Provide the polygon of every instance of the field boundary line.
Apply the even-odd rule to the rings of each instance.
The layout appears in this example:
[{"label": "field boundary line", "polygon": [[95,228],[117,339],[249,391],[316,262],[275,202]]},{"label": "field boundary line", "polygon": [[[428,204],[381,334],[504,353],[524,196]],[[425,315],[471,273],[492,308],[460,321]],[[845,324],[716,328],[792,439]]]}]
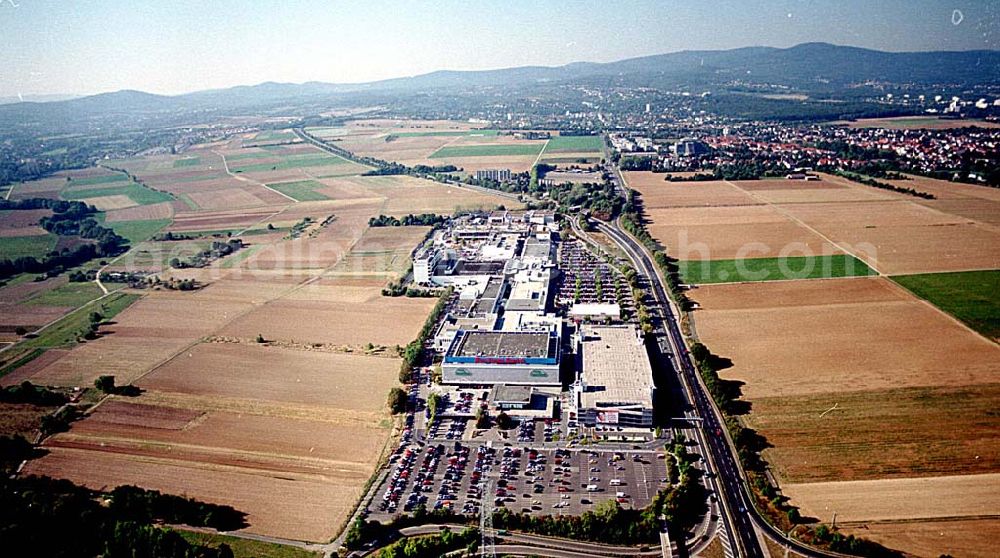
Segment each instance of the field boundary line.
[{"label": "field boundary line", "polygon": [[227,160],[224,154],[216,150],[211,152],[221,157],[223,162],[226,173],[230,176],[238,180],[257,185],[282,196],[288,199],[294,203],[299,203],[299,200],[294,198],[268,186],[267,184],[242,176],[240,176],[232,172],[229,168]]},{"label": "field boundary line", "polygon": [[538,165],[541,159],[551,140],[551,137],[545,141],[542,148],[539,152],[534,162],[531,166],[532,168]]},{"label": "field boundary line", "polygon": [[723,180],[724,183],[735,189],[768,206],[773,208],[781,214],[804,228],[812,232],[824,240],[846,253],[863,262],[880,276],[886,276],[886,274],[880,270],[866,258],[862,258],[842,246],[825,235],[788,212],[780,206],[763,200],[752,192],[745,190],[728,180]]},{"label": "field boundary line", "polygon": [[15,186],[15,183],[11,183],[5,195],[5,200],[9,200]]},{"label": "field boundary line", "polygon": [[[110,296],[119,293],[121,289],[109,292],[91,300],[77,307],[63,315],[43,325],[31,333],[37,334],[52,326],[58,322],[81,310],[85,307]],[[0,349],[0,353],[4,352],[19,345],[29,339],[22,339],[22,340],[8,344]],[[60,347],[44,347],[45,350],[55,349]]]},{"label": "field boundary line", "polygon": [[986,341],[996,348],[1000,348],[1000,343],[987,337],[956,317],[937,306],[930,301],[921,297],[901,284],[892,279],[893,276],[885,276],[885,279],[895,288],[899,290],[905,295],[918,302],[926,305],[966,330]]},{"label": "field boundary line", "polygon": [[[61,452],[80,454],[96,453],[113,456],[119,456],[124,455],[137,462],[159,465],[175,466],[184,469],[225,473],[234,473],[257,477],[275,478],[275,471],[234,465],[201,462],[162,456],[152,456],[139,454],[111,452],[99,447],[93,448],[81,448],[58,446],[42,446],[50,450],[57,450]],[[303,473],[287,471],[280,471],[294,481],[303,481],[329,485],[333,485],[328,476],[318,473]]]},{"label": "field boundary line", "polygon": [[[144,453],[134,453],[129,450],[169,450],[178,449],[202,453],[206,456],[254,457],[260,459],[300,463],[306,466],[322,467],[328,465],[337,467],[338,472],[363,474],[366,467],[363,463],[336,459],[326,459],[308,456],[247,450],[217,446],[208,446],[197,444],[124,437],[120,436],[92,434],[74,434],[70,432],[64,432],[50,438],[53,444],[47,447],[57,447],[117,453],[133,456],[148,456]],[[272,468],[251,466],[220,464],[192,459],[165,457],[167,459],[212,465],[222,465],[262,471],[276,471]],[[285,468],[277,471],[282,473],[308,475],[318,475],[318,473],[309,473],[290,471]],[[92,444],[94,448],[57,445],[61,442],[85,445]],[[113,445],[104,446],[103,441]],[[259,466],[264,463],[254,463]]]},{"label": "field boundary line", "polygon": [[[833,277],[796,278],[763,280],[756,281],[752,280],[703,283],[689,283],[697,288],[704,287],[709,287],[719,285],[761,284],[764,283],[780,283],[810,281],[838,280],[861,279],[883,277],[879,275],[848,275],[850,276]],[[866,265],[868,264],[862,260],[858,260]]]}]

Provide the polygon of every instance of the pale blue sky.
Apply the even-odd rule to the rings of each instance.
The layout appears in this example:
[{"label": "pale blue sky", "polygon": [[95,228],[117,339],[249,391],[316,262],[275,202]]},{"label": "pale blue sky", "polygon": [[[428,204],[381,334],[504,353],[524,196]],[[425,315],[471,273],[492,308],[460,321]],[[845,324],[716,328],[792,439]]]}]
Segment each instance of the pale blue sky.
[{"label": "pale blue sky", "polygon": [[930,0],[844,0],[825,2],[797,0],[707,2],[699,0],[623,1],[396,1],[288,0],[271,2],[218,0],[0,0],[0,96],[57,93],[86,94],[127,88],[167,94],[267,81],[357,82],[424,73],[440,69],[484,69],[526,65],[557,65],[577,61],[605,61],[689,49],[716,49],[755,45],[786,47],[810,40],[889,50],[960,50],[998,47],[1000,19],[999,3],[979,0],[934,1]]}]

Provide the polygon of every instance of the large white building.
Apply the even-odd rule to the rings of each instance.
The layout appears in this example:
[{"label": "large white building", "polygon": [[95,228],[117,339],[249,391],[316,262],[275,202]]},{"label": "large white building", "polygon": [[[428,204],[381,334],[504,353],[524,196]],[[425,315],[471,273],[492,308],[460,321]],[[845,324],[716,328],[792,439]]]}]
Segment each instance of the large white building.
[{"label": "large white building", "polygon": [[653,402],[655,391],[650,360],[640,331],[633,324],[609,326],[582,325],[578,342],[578,353],[581,359],[581,375],[573,389],[574,402],[580,422],[588,427],[601,426],[651,427],[653,423]]},{"label": "large white building", "polygon": [[508,384],[515,385],[560,386],[560,338],[558,330],[545,332],[461,330],[456,335],[445,354],[442,365],[442,384],[480,385]]}]

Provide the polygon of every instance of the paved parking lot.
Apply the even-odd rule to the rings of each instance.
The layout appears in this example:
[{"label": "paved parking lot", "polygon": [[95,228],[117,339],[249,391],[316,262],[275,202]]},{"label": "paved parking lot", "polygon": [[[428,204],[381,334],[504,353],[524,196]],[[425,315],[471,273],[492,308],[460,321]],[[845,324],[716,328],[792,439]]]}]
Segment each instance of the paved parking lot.
[{"label": "paved parking lot", "polygon": [[[662,484],[666,474],[665,465],[654,452],[623,452],[588,450],[540,449],[529,446],[507,446],[489,447],[485,444],[456,441],[448,443],[413,444],[394,455],[388,478],[378,490],[369,511],[373,519],[388,520],[396,513],[409,512],[422,503],[428,510],[445,507],[459,513],[477,514],[485,498],[491,498],[497,507],[506,507],[516,512],[578,515],[604,500],[617,499],[623,507],[645,508]],[[487,478],[495,481],[491,493],[484,494]]]}]

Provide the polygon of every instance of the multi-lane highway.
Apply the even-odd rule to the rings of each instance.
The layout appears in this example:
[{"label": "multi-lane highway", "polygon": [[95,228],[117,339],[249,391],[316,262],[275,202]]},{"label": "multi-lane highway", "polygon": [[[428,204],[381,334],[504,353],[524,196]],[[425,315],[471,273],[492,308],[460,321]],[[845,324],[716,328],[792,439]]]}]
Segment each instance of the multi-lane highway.
[{"label": "multi-lane highway", "polygon": [[[665,290],[662,279],[649,253],[634,237],[622,230],[618,223],[597,222],[598,228],[623,249],[634,264],[637,272],[648,280],[657,305],[649,310],[662,319],[667,346],[661,345],[661,350],[672,355],[673,368],[679,375],[692,411],[702,422],[702,427],[695,429],[697,441],[703,450],[710,473],[714,471],[713,487],[717,490],[722,511],[722,534],[724,545],[738,556],[754,558],[768,556],[757,531],[785,547],[809,558],[825,558],[844,555],[820,551],[789,539],[760,516],[751,502],[752,496],[720,412],[711,400],[684,342],[679,325],[678,312]],[[626,186],[616,168],[613,176],[619,190],[624,194]]]}]

